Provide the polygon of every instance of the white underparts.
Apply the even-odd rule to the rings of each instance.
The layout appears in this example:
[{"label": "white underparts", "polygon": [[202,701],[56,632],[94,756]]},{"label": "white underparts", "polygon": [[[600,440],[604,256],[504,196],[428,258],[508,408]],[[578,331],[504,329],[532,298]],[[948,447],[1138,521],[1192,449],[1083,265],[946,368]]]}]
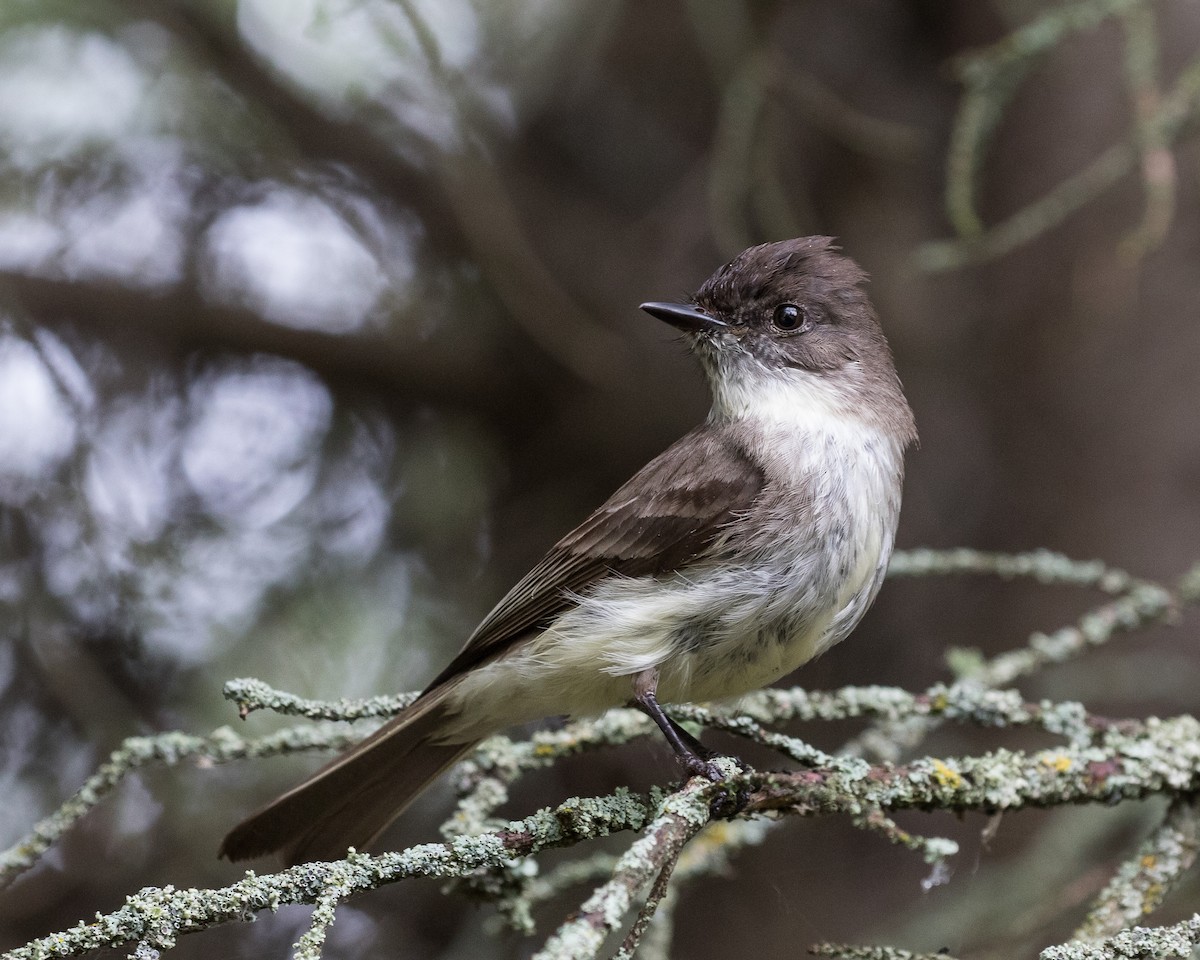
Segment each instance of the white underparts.
[{"label": "white underparts", "polygon": [[460,716],[447,739],[469,739],[518,723],[558,714],[590,714],[632,699],[632,676],[652,668],[658,671],[657,696],[661,702],[725,699],[771,683],[847,636],[875,597],[890,557],[899,510],[900,442],[848,412],[847,398],[807,371],[785,370],[772,375],[728,380],[716,390],[711,422],[730,423],[754,438],[752,449],[761,451],[767,482],[753,509],[730,526],[722,554],[665,579],[607,577],[546,630],[514,645],[511,652],[464,675],[453,696]]}]

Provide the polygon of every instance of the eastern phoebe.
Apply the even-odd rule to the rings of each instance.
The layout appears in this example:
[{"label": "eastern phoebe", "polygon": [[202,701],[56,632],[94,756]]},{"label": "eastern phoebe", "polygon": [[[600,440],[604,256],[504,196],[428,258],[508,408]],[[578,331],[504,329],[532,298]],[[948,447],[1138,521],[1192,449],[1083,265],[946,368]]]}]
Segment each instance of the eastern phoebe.
[{"label": "eastern phoebe", "polygon": [[234,861],[282,850],[289,862],[341,858],[349,846],[365,847],[437,776],[484,738],[507,727],[553,715],[587,715],[632,702],[655,720],[689,772],[720,779],[707,750],[666,716],[658,703],[726,699],[771,683],[846,637],[873,601],[888,566],[900,509],[904,451],[917,434],[877,316],[861,286],[866,275],[825,237],[811,237],[754,246],[714,273],[688,304],[645,303],[642,309],[684,331],[709,380],[714,400],[708,419],[644,467],[524,576],[478,626],[461,651],[412,705],[361,742],[236,827],[223,841],[220,853]]}]

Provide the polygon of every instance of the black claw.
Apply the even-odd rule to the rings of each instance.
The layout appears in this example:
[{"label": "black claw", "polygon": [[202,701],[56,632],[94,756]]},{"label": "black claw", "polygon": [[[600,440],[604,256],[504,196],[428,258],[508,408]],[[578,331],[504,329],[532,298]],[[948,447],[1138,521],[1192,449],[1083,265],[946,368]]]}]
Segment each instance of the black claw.
[{"label": "black claw", "polygon": [[[713,782],[719,782],[727,778],[725,773],[714,763],[706,757],[694,755],[679,756],[680,761],[690,775],[703,777]],[[708,757],[714,756],[708,752]]]},{"label": "black claw", "polygon": [[727,788],[720,790],[710,803],[710,814],[713,819],[731,819],[738,815],[744,809],[750,798],[750,789],[744,785],[736,788]]},{"label": "black claw", "polygon": [[[710,802],[709,807],[711,819],[732,819],[743,811],[749,800],[752,792],[749,786],[744,784],[725,786],[718,790]],[[703,777],[715,783],[720,783],[728,779],[728,775],[715,763],[697,758],[680,756],[679,760],[691,776]],[[748,769],[744,763],[737,758],[729,757],[743,774]]]}]

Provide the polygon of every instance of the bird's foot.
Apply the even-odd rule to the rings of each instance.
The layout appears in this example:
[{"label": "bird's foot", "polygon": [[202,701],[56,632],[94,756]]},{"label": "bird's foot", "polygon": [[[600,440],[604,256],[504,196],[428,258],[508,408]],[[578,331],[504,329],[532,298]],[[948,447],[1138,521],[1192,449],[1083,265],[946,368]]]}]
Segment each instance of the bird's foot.
[{"label": "bird's foot", "polygon": [[[735,757],[721,756],[706,750],[704,756],[694,753],[679,756],[679,760],[691,776],[702,777],[718,785],[748,770],[742,761]],[[717,790],[710,803],[710,814],[713,819],[730,819],[741,812],[749,801],[750,789],[746,784],[728,784]]]},{"label": "bird's foot", "polygon": [[705,778],[715,783],[723,781],[728,777],[725,770],[711,759],[694,754],[688,754],[678,758],[682,765],[690,776]]},{"label": "bird's foot", "polygon": [[[748,768],[738,759],[719,755],[708,749],[693,735],[666,715],[658,703],[652,685],[639,689],[632,704],[649,716],[659,727],[674,751],[677,759],[691,777],[701,777],[718,784],[744,773]],[[744,786],[735,789],[731,786],[719,788],[709,807],[713,819],[733,817],[744,808],[750,793]]]}]

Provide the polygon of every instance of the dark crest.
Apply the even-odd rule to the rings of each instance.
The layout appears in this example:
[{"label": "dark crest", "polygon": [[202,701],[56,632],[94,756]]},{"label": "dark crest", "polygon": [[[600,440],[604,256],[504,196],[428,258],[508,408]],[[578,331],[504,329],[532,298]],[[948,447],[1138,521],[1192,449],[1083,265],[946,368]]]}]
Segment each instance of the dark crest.
[{"label": "dark crest", "polygon": [[860,286],[868,276],[853,260],[842,255],[833,237],[813,236],[764,244],[749,248],[718,270],[702,285],[695,298],[698,304],[718,310],[761,299],[779,289],[797,288],[803,280],[803,288],[815,295],[832,295],[845,299],[866,300]]}]

